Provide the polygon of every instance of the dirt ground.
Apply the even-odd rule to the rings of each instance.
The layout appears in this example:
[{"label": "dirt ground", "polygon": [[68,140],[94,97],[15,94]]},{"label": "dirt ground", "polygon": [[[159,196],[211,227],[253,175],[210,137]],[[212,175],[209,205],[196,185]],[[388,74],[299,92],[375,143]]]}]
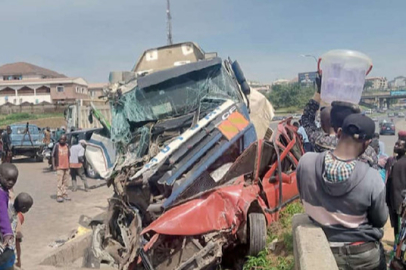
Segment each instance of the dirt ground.
[{"label": "dirt ground", "polygon": [[[46,118],[31,120],[29,120],[29,123],[32,124],[36,125],[39,127],[50,127],[51,129],[55,129],[62,126],[66,126],[66,120],[62,117],[53,117],[51,118]],[[24,124],[27,122],[22,122],[20,123]]]},{"label": "dirt ground", "polygon": [[[45,257],[56,248],[52,247],[57,240],[63,240],[70,236],[71,232],[77,229],[79,219],[82,214],[93,217],[104,211],[107,206],[107,199],[113,194],[113,190],[104,186],[93,189],[87,193],[79,189],[76,193],[68,192],[73,201],[61,203],[56,203],[56,176],[54,172],[49,172],[46,168],[46,163],[36,163],[28,159],[20,159],[15,162],[20,174],[15,188],[15,193],[26,192],[30,194],[34,200],[33,208],[25,216],[25,221],[22,227],[23,236],[22,249],[22,265],[25,270],[36,269],[49,269],[49,268],[36,265]],[[89,185],[92,186],[103,184],[103,180],[89,180]],[[78,182],[79,188],[84,187],[80,180]]]}]

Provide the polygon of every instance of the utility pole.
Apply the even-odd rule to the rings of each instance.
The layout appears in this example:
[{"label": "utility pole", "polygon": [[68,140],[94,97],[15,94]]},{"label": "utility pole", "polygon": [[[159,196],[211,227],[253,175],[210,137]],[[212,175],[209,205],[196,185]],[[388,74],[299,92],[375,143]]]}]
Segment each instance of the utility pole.
[{"label": "utility pole", "polygon": [[170,12],[170,0],[167,0],[167,12],[166,10],[167,16],[167,41],[168,45],[172,45],[173,44],[172,35],[171,15]]}]

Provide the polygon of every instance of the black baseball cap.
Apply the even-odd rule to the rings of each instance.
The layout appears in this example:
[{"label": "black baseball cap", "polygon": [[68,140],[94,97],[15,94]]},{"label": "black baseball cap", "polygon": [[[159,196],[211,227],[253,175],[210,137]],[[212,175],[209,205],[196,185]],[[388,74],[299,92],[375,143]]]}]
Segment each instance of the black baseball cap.
[{"label": "black baseball cap", "polygon": [[343,124],[342,129],[343,133],[353,137],[354,138],[360,140],[369,140],[373,138],[375,131],[375,124],[373,120],[367,116],[357,113],[356,114],[352,114],[346,117]]}]

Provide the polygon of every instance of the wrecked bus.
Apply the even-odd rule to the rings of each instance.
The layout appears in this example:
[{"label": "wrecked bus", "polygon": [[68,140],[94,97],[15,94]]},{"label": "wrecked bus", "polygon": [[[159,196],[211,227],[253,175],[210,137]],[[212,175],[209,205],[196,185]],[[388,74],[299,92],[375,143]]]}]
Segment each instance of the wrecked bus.
[{"label": "wrecked bus", "polygon": [[[263,140],[258,140],[250,145],[218,180],[219,185],[207,190],[202,190],[184,201],[171,207],[144,229],[140,215],[136,215],[125,224],[121,214],[118,221],[111,218],[114,214],[110,211],[109,224],[97,225],[94,230],[92,252],[98,260],[123,269],[139,270],[144,269],[165,270],[218,269],[217,266],[234,269],[241,269],[246,255],[255,256],[267,246],[267,227],[279,218],[279,211],[288,204],[299,197],[296,178],[296,168],[299,160],[304,152],[300,137],[288,119],[280,123],[275,131],[269,130]],[[106,226],[112,226],[115,221],[122,230],[121,238],[115,231],[106,230]],[[123,204],[119,207],[130,213],[131,208]],[[119,239],[119,243],[111,239]]]},{"label": "wrecked bus", "polygon": [[215,54],[205,54],[196,44],[188,42],[159,48],[146,51],[131,72],[111,72],[108,97],[112,110],[111,141],[115,149],[114,165],[105,149],[107,142],[99,146],[101,157],[109,160],[103,177],[109,179],[108,184],[114,187],[115,195],[109,201],[109,209],[107,219],[95,228],[92,247],[94,255],[102,261],[118,265],[122,269],[134,260],[141,242],[140,231],[173,207],[181,204],[197,194],[222,185],[221,180],[235,161],[249,145],[257,140],[255,128],[250,120],[248,95],[251,91],[238,64],[228,59],[221,59]]},{"label": "wrecked bus", "polygon": [[228,171],[220,180],[222,184],[210,190],[202,191],[181,204],[169,209],[142,231],[141,234],[145,243],[140,243],[138,257],[130,263],[128,269],[185,270],[220,269],[238,269],[242,269],[247,255],[255,256],[267,246],[267,227],[279,218],[279,211],[285,206],[299,197],[296,178],[296,168],[299,160],[303,153],[303,148],[295,127],[291,126],[290,119],[280,123],[273,134],[257,141],[249,146],[232,165]]}]

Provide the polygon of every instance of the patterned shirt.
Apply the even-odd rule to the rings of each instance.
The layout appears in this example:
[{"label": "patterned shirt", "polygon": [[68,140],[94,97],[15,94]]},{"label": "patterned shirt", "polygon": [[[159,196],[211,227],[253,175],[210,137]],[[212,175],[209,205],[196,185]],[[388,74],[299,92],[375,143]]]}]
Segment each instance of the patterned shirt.
[{"label": "patterned shirt", "polygon": [[339,159],[330,151],[326,153],[325,158],[325,176],[328,181],[333,182],[341,182],[347,180],[351,175],[351,174],[355,168],[356,160],[347,160],[349,161]]},{"label": "patterned shirt", "polygon": [[[316,114],[319,109],[320,105],[316,100],[310,98],[310,100],[305,107],[301,120],[302,120],[302,124],[308,136],[310,142],[313,146],[315,152],[322,152],[335,149],[339,140],[336,136],[327,134],[320,128],[317,128],[315,121]],[[378,158],[377,154],[374,149],[370,146],[368,146],[364,153],[360,156],[359,160],[368,163],[372,168],[378,169]]]},{"label": "patterned shirt", "polygon": [[305,108],[301,120],[303,126],[308,137],[309,141],[313,146],[315,152],[322,152],[335,149],[336,143],[337,145],[337,140],[335,136],[331,136],[327,134],[320,128],[318,128],[315,122],[316,114],[319,109],[320,105],[316,100],[310,99]]}]

